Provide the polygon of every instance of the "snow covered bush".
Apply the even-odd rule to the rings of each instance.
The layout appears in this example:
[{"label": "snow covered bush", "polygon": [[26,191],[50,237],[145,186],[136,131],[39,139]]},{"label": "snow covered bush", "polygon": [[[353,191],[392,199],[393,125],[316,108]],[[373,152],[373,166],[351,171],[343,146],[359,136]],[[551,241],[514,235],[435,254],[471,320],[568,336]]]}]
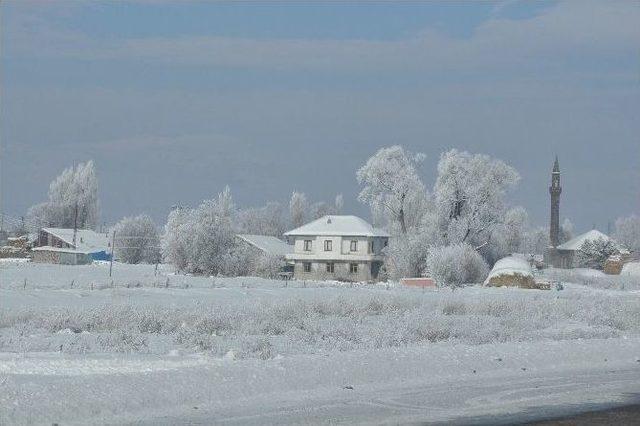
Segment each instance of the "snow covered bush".
[{"label": "snow covered bush", "polygon": [[282,291],[282,297],[268,302],[251,299],[237,292],[238,297],[192,301],[183,305],[170,297],[162,304],[148,304],[149,294],[141,296],[145,301],[138,305],[133,291],[125,304],[73,304],[67,307],[49,306],[40,308],[9,303],[0,308],[0,352],[57,351],[76,353],[143,352],[163,354],[175,349],[190,352],[203,352],[220,357],[231,354],[240,358],[268,359],[280,354],[307,354],[323,352],[361,350],[418,345],[444,341],[474,345],[498,342],[598,338],[640,335],[640,315],[635,298],[610,296],[594,298],[591,293],[510,291],[470,288],[454,292],[435,292],[426,297],[416,297],[416,292],[357,289],[351,292],[323,289],[322,296],[315,299],[300,299],[279,286],[269,291]]},{"label": "snow covered bush", "polygon": [[488,273],[488,267],[481,255],[468,244],[458,244],[450,246],[435,247],[431,249],[427,258],[427,268],[431,275],[439,286],[450,286],[454,287],[469,283],[478,283],[484,281]]},{"label": "snow covered bush", "polygon": [[426,260],[429,252],[430,242],[427,236],[423,233],[417,231],[404,235],[398,235],[393,237],[389,240],[389,244],[384,250],[386,258],[385,266],[390,278],[397,279],[422,276],[425,271],[426,265]]},{"label": "snow covered bush", "polygon": [[264,254],[258,257],[255,268],[255,274],[260,277],[273,279],[278,278],[278,274],[279,274],[286,264],[285,260],[282,256],[270,255]]},{"label": "snow covered bush", "polygon": [[35,205],[28,210],[26,222],[30,230],[34,232],[43,227],[73,228],[75,224],[79,229],[95,229],[98,221],[99,211],[98,192],[98,184],[93,161],[89,161],[66,169],[55,179],[51,182],[48,193],[49,201]]},{"label": "snow covered bush", "polygon": [[618,248],[616,246],[610,239],[599,238],[594,240],[586,240],[580,247],[576,254],[578,263],[579,266],[593,269],[602,270],[606,261],[610,256],[619,252]]},{"label": "snow covered bush", "polygon": [[115,257],[122,262],[135,264],[140,263],[157,263],[160,259],[160,240],[156,226],[150,216],[146,215],[140,215],[136,217],[128,217],[123,219],[115,225],[114,229],[115,233],[115,242],[114,247]]}]

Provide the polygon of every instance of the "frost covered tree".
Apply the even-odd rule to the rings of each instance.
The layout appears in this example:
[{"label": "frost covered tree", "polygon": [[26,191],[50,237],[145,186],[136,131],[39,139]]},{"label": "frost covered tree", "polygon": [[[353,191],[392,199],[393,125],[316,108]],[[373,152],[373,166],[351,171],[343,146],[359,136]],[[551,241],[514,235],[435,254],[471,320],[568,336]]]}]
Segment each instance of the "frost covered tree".
[{"label": "frost covered tree", "polygon": [[481,154],[473,154],[453,149],[442,154],[438,166],[438,175],[433,192],[438,228],[447,245],[467,243],[478,249],[490,243],[494,230],[500,225],[505,223],[505,193],[519,181],[519,175],[514,169],[500,160]]},{"label": "frost covered tree", "polygon": [[307,222],[308,216],[309,207],[309,203],[305,194],[300,192],[295,192],[295,190],[292,194],[289,205],[291,222],[294,228],[300,227]]},{"label": "frost covered tree", "polygon": [[614,239],[625,248],[634,252],[639,253],[640,251],[640,217],[634,214],[627,217],[617,219],[615,223],[615,228]]},{"label": "frost covered tree", "polygon": [[239,211],[237,220],[239,230],[243,233],[249,234],[268,235],[277,237],[281,237],[286,230],[287,225],[283,206],[278,202],[269,202],[261,208],[254,208],[244,209]]},{"label": "frost covered tree", "polygon": [[550,242],[548,229],[542,227],[538,227],[528,231],[526,235],[526,247],[525,251],[530,254],[544,254],[545,250],[550,246]]},{"label": "frost covered tree", "polygon": [[336,195],[334,204],[335,214],[342,214],[344,207],[344,198],[342,193]]},{"label": "frost covered tree", "polygon": [[128,217],[123,219],[115,225],[114,229],[116,237],[114,247],[115,257],[122,262],[134,264],[143,263],[155,263],[160,261],[160,240],[156,226],[152,219],[147,215],[140,215],[136,217]]},{"label": "frost covered tree", "polygon": [[236,243],[233,225],[235,209],[229,187],[228,186],[219,194],[217,199],[204,201],[195,211],[193,215],[195,222],[192,227],[193,231],[192,266],[195,272],[211,274],[225,273],[225,266],[228,261],[225,257],[234,247]]},{"label": "frost covered tree", "polygon": [[594,240],[586,240],[580,247],[576,254],[578,265],[582,267],[602,270],[606,261],[610,256],[620,252],[616,246],[611,240],[603,238],[599,238]]},{"label": "frost covered tree", "polygon": [[215,200],[206,200],[195,209],[176,209],[170,213],[163,238],[163,256],[179,269],[184,269],[188,272],[212,274],[235,274],[237,269],[236,258],[233,253],[237,249],[236,234],[234,227],[234,221],[236,212],[230,189],[226,187]]},{"label": "frost covered tree", "polygon": [[560,243],[561,244],[570,240],[574,237],[574,226],[572,222],[567,218],[566,217],[560,227],[559,241]]},{"label": "frost covered tree", "polygon": [[194,224],[193,214],[194,210],[181,207],[175,207],[169,214],[162,238],[161,243],[163,257],[165,261],[173,265],[179,270],[188,270],[191,257],[191,236],[194,234],[192,228]]},{"label": "frost covered tree", "polygon": [[496,240],[498,240],[504,255],[514,253],[521,253],[526,251],[526,242],[528,226],[528,213],[523,207],[519,206],[508,210],[505,214],[503,222],[498,228]]},{"label": "frost covered tree", "polygon": [[427,258],[427,268],[432,277],[435,279],[438,286],[444,286],[457,287],[463,284],[483,282],[488,273],[488,266],[482,257],[470,244],[461,243],[448,246],[435,247],[431,249]]},{"label": "frost covered tree", "polygon": [[79,229],[95,229],[99,217],[98,184],[93,161],[89,161],[66,169],[50,183],[48,195],[48,201],[31,207],[27,214],[27,222],[31,230],[35,231],[41,227],[46,226],[65,228],[73,228],[75,223]]},{"label": "frost covered tree", "polygon": [[418,223],[419,219],[409,217],[409,206],[413,207],[411,213],[421,214],[421,208],[415,208],[417,204],[421,204],[426,198],[426,191],[417,171],[417,167],[425,158],[424,154],[413,154],[406,151],[398,145],[381,149],[371,157],[367,161],[356,173],[358,183],[363,186],[358,198],[358,200],[369,205],[374,215],[384,213],[389,220],[391,226],[396,226],[401,234],[407,234],[408,222]]}]

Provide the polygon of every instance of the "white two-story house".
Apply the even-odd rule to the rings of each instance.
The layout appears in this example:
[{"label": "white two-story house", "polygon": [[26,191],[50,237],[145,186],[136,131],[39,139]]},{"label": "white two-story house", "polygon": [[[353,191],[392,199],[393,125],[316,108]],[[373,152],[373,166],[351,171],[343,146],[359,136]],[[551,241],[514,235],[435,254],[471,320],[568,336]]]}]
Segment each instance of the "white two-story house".
[{"label": "white two-story house", "polygon": [[377,279],[384,260],[382,251],[388,244],[389,235],[383,230],[375,228],[364,220],[356,216],[340,215],[328,215],[285,233],[285,236],[294,247],[293,253],[287,254],[286,259],[294,263],[294,277],[298,279],[336,279],[354,281],[373,281]]}]

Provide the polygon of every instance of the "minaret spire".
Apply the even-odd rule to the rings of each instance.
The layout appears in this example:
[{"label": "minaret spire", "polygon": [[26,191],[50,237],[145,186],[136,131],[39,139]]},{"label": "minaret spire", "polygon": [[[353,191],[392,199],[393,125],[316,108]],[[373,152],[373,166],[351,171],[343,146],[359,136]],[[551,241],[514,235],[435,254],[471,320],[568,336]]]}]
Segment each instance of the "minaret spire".
[{"label": "minaret spire", "polygon": [[551,187],[550,185],[549,190],[551,197],[550,234],[550,242],[553,247],[557,247],[559,243],[560,230],[559,219],[560,195],[562,191],[560,183],[560,169],[557,155],[556,155],[551,177]]}]

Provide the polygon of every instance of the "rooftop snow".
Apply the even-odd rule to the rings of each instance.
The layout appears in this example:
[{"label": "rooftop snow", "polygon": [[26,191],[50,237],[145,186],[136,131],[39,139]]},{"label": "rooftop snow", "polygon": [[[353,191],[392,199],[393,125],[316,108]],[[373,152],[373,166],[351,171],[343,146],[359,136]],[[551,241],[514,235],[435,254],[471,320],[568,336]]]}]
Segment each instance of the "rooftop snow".
[{"label": "rooftop snow", "polygon": [[42,251],[55,252],[70,253],[87,254],[91,254],[92,252],[93,251],[79,250],[78,250],[70,248],[63,248],[48,246],[39,246],[41,247],[36,247],[31,250],[34,251]]},{"label": "rooftop snow", "polygon": [[592,241],[598,239],[611,240],[611,238],[605,234],[599,231],[594,229],[578,236],[558,246],[557,249],[564,250],[579,250],[583,243],[588,240]]},{"label": "rooftop snow", "polygon": [[287,254],[293,253],[293,246],[275,237],[262,235],[239,234],[237,236],[251,245],[268,254],[279,256],[284,256]]},{"label": "rooftop snow", "polygon": [[[78,229],[76,235],[76,241],[75,248],[81,251],[88,252],[109,251],[109,243],[107,235],[105,234],[98,233],[92,230]],[[43,228],[43,231],[53,235],[62,240],[66,243],[73,246],[73,237],[74,231],[73,229],[59,228]]]},{"label": "rooftop snow", "polygon": [[284,236],[300,236],[313,235],[336,236],[354,236],[377,237],[389,237],[388,233],[381,229],[375,228],[366,221],[356,216],[348,215],[327,215],[293,230],[286,232]]}]

